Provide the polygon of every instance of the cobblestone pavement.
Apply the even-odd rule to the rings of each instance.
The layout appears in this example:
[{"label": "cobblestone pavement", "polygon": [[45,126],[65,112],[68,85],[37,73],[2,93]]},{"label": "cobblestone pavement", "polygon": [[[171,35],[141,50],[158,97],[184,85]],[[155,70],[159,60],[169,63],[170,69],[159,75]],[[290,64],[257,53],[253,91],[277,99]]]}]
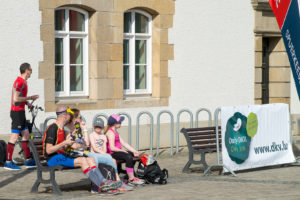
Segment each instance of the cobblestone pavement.
[{"label": "cobblestone pavement", "polygon": [[[287,165],[268,167],[253,170],[249,170],[237,173],[238,177],[234,177],[228,174],[219,174],[217,168],[208,176],[202,177],[202,168],[193,164],[191,173],[182,173],[181,171],[188,159],[187,148],[182,148],[180,152],[173,156],[170,156],[170,152],[167,150],[162,153],[157,160],[160,166],[169,170],[170,177],[167,185],[148,185],[137,187],[133,191],[127,192],[114,196],[109,196],[105,194],[91,194],[89,191],[89,182],[79,169],[70,171],[56,172],[57,182],[59,184],[63,194],[62,196],[57,196],[53,195],[50,185],[41,184],[39,188],[39,194],[30,194],[30,190],[37,176],[36,170],[31,170],[23,169],[19,171],[8,171],[0,167],[0,199],[99,199],[144,199],[156,199],[160,200],[171,199],[245,199],[300,199],[300,166],[294,165]],[[209,164],[216,164],[216,153],[206,155]],[[297,141],[294,147],[295,156],[300,156],[298,148],[300,142]]]}]

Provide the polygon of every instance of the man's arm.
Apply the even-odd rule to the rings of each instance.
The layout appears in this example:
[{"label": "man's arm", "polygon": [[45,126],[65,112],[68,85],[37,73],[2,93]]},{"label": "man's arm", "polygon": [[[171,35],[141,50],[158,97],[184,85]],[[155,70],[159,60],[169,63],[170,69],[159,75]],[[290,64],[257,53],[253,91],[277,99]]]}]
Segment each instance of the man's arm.
[{"label": "man's arm", "polygon": [[48,155],[56,152],[61,148],[65,147],[66,146],[71,146],[74,142],[71,136],[69,134],[66,139],[67,140],[65,140],[62,142],[58,144],[54,145],[50,143],[46,143],[46,152]]},{"label": "man's arm", "polygon": [[27,97],[22,97],[20,96],[20,92],[16,91],[15,90],[13,97],[13,101],[16,102],[23,102],[29,100],[36,100],[38,97],[39,99],[39,95],[35,95]]}]

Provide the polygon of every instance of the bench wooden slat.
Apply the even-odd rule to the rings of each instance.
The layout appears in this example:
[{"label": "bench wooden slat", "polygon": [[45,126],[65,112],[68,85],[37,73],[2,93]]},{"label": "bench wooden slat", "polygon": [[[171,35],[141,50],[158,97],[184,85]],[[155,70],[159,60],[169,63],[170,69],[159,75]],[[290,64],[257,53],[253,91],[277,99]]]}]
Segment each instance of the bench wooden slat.
[{"label": "bench wooden slat", "polygon": [[216,144],[216,139],[212,139],[208,140],[201,140],[191,141],[192,145],[194,146],[196,144]]},{"label": "bench wooden slat", "polygon": [[[184,129],[188,132],[193,131],[204,131],[211,130],[215,130],[215,127],[202,127],[200,128],[188,128]],[[219,125],[218,129],[221,130],[221,128]]]},{"label": "bench wooden slat", "polygon": [[[215,139],[216,137],[216,135],[202,135],[200,136],[196,136],[190,137],[190,139],[191,141],[196,140],[200,140],[211,139]],[[221,138],[221,135],[219,135],[219,138]]]}]

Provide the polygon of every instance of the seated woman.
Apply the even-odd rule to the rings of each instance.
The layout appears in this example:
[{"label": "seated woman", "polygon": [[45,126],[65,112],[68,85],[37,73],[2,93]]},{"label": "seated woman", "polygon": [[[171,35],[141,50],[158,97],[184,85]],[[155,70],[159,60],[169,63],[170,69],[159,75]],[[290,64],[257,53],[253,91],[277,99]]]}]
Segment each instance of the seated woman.
[{"label": "seated woman", "polygon": [[[104,164],[112,166],[115,170],[116,176],[116,180],[120,182],[120,177],[119,177],[116,165],[114,161],[110,155],[106,153],[106,141],[107,139],[105,135],[101,135],[104,125],[102,119],[97,118],[93,123],[94,131],[89,138],[86,123],[82,119],[81,115],[80,110],[76,109],[77,108],[72,108],[73,113],[74,117],[68,127],[72,133],[77,129],[79,131],[75,131],[75,141],[76,149],[83,151],[89,148],[91,152],[85,152],[88,157],[92,157],[95,161],[97,166],[100,164]],[[121,191],[128,191],[133,189],[133,188],[122,183],[122,187],[118,188]],[[91,192],[94,193],[93,186]],[[78,125],[81,125],[79,130]],[[80,128],[83,131],[80,133]],[[103,139],[105,141],[103,144]]]},{"label": "seated woman", "polygon": [[[128,175],[129,179],[128,180],[128,184],[133,185],[139,185],[144,184],[144,181],[134,176],[134,166],[135,162],[133,158],[140,155],[141,154],[123,140],[117,131],[121,126],[121,122],[125,119],[124,118],[114,114],[109,117],[108,121],[108,125],[106,130],[105,133],[108,139],[107,143],[107,147],[108,153],[110,153],[114,159],[118,160],[125,160],[126,164],[126,171]],[[126,151],[122,149],[122,147],[126,148],[129,152]]]}]

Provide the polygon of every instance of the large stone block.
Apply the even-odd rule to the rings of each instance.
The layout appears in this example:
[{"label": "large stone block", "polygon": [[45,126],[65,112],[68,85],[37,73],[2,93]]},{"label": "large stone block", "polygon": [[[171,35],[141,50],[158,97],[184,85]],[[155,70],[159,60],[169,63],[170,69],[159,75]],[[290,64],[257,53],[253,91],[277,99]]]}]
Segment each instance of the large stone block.
[{"label": "large stone block", "polygon": [[254,87],[254,98],[257,99],[261,99],[262,97],[262,85],[260,84],[255,84]]},{"label": "large stone block", "polygon": [[269,81],[272,82],[290,82],[291,71],[289,67],[288,69],[287,67],[285,68],[270,68],[269,71]]},{"label": "large stone block", "polygon": [[98,59],[98,44],[96,43],[90,43],[89,46],[89,60],[92,60],[97,61]]},{"label": "large stone block", "polygon": [[269,66],[272,67],[283,67],[290,66],[289,60],[286,52],[272,52],[271,54],[270,52],[269,59]]},{"label": "large stone block", "polygon": [[160,44],[161,42],[160,37],[161,39],[160,29],[156,28],[155,27],[152,31],[152,43]]},{"label": "large stone block", "polygon": [[269,103],[283,103],[290,104],[290,98],[270,98],[269,101]]},{"label": "large stone block", "polygon": [[262,49],[262,36],[255,36],[255,51],[260,51],[261,53]]},{"label": "large stone block", "polygon": [[96,79],[92,82],[98,86],[96,89],[96,99],[111,99],[113,98],[114,90],[113,79]]},{"label": "large stone block", "polygon": [[45,42],[54,43],[55,38],[54,31],[54,24],[42,24],[40,27],[40,35],[41,41]]},{"label": "large stone block", "polygon": [[255,68],[255,83],[261,83],[262,81],[262,68]]},{"label": "large stone block", "polygon": [[170,44],[161,44],[160,47],[161,51],[160,52],[160,60],[174,60],[174,45]]},{"label": "large stone block", "polygon": [[49,101],[53,102],[54,100],[55,102],[55,80],[53,79],[44,79],[44,91],[47,91],[45,92],[44,93],[44,97],[46,102]]},{"label": "large stone block", "polygon": [[122,61],[111,61],[109,62],[108,63],[108,76],[106,77],[111,78],[122,78],[123,76],[123,65]]},{"label": "large stone block", "polygon": [[111,21],[110,25],[115,26],[113,27],[123,28],[124,13],[122,12],[113,12],[115,13],[111,13]]},{"label": "large stone block", "polygon": [[272,98],[289,98],[290,96],[290,83],[269,83],[269,97]]},{"label": "large stone block", "polygon": [[53,9],[41,9],[42,17],[42,24],[54,24],[54,16],[55,10]]},{"label": "large stone block", "polygon": [[94,61],[89,61],[90,67],[89,66],[90,70],[90,78],[107,78],[108,70],[108,61],[96,61],[92,60]]},{"label": "large stone block", "polygon": [[112,32],[113,35],[112,42],[118,44],[122,44],[123,42],[123,28],[113,27]]},{"label": "large stone block", "polygon": [[280,31],[278,25],[274,16],[273,12],[270,10],[271,11],[259,12],[255,12],[255,24],[254,31],[255,33],[270,32],[276,33],[280,34]]},{"label": "large stone block", "polygon": [[55,57],[55,48],[54,43],[46,42],[44,42],[43,45],[43,60],[45,61],[47,60],[54,61]]},{"label": "large stone block", "polygon": [[168,77],[161,77],[160,86],[161,88],[160,93],[160,97],[167,97],[171,96],[171,79]]},{"label": "large stone block", "polygon": [[160,90],[161,92],[160,83],[161,85],[160,77],[158,76],[153,76],[152,79],[152,97],[155,98],[160,98]]},{"label": "large stone block", "polygon": [[56,106],[55,101],[45,101],[45,112],[55,112],[56,111],[57,105]]},{"label": "large stone block", "polygon": [[262,56],[263,56],[262,52],[255,52],[255,67],[262,67]]},{"label": "large stone block", "polygon": [[168,29],[161,29],[160,32],[160,42],[163,43],[168,43]]},{"label": "large stone block", "polygon": [[55,79],[55,66],[54,61],[46,60],[48,61],[39,62],[39,66],[38,70],[39,76],[38,74],[39,79]]},{"label": "large stone block", "polygon": [[110,44],[106,44],[98,43],[98,53],[97,55],[99,60],[103,60],[106,61],[110,60],[111,56],[111,49],[110,51],[111,46]]},{"label": "large stone block", "polygon": [[281,51],[286,52],[286,50],[282,37],[271,37],[269,40],[269,48],[272,49],[273,52]]},{"label": "large stone block", "polygon": [[116,99],[122,99],[123,97],[123,78],[117,78],[113,80],[113,89],[114,87],[113,94],[113,98]]},{"label": "large stone block", "polygon": [[122,61],[123,59],[123,44],[111,44],[110,47],[110,60]]},{"label": "large stone block", "polygon": [[161,69],[160,62],[152,62],[152,75],[155,76],[160,76],[161,72]]},{"label": "large stone block", "polygon": [[159,62],[161,59],[161,52],[160,54],[161,50],[161,45],[159,44],[154,43],[153,45],[152,43],[152,60],[153,64],[155,62]]},{"label": "large stone block", "polygon": [[163,77],[168,77],[168,61],[161,61],[160,64],[160,76]]},{"label": "large stone block", "polygon": [[160,28],[172,28],[173,26],[173,15],[161,15],[160,18]]}]

